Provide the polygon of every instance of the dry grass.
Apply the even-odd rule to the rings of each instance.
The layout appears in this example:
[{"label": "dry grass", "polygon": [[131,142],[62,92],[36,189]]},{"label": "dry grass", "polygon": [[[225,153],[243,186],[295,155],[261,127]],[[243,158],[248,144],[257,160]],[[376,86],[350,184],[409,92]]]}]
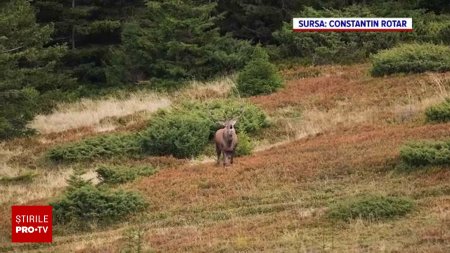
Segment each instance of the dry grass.
[{"label": "dry grass", "polygon": [[224,76],[208,82],[203,82],[193,81],[188,84],[186,88],[174,93],[172,96],[178,99],[198,100],[202,101],[215,98],[228,98],[232,93],[236,86],[235,81],[235,76]]},{"label": "dry grass", "polygon": [[428,106],[441,102],[449,96],[450,84],[450,73],[407,75],[384,78],[371,78],[367,73],[368,66],[364,65],[355,66],[326,66],[301,68],[287,71],[286,75],[293,76],[297,73],[320,72],[320,76],[308,78],[295,79],[288,81],[286,88],[274,94],[249,98],[252,102],[264,108],[271,114],[275,127],[269,130],[269,142],[262,142],[256,149],[263,150],[274,145],[281,141],[282,143],[318,134],[338,128],[361,124],[379,124],[388,125],[394,123],[414,123],[419,124],[423,123],[423,113]]},{"label": "dry grass", "polygon": [[[57,107],[54,112],[48,115],[39,115],[31,122],[30,127],[35,129],[42,134],[57,133],[73,129],[77,129],[85,127],[93,127],[95,132],[111,131],[115,129],[120,125],[119,118],[138,113],[151,113],[161,108],[165,108],[169,107],[171,103],[169,99],[152,93],[141,92],[132,94],[126,99],[111,98],[99,100],[84,99],[76,103],[66,104],[62,104]],[[137,114],[135,121],[132,117],[126,123],[132,123],[141,119]]]},{"label": "dry grass", "polygon": [[0,147],[0,177],[14,177],[29,172],[35,172],[37,175],[31,184],[27,183],[20,183],[20,182],[8,184],[0,184],[0,206],[8,203],[25,204],[34,200],[47,199],[56,195],[66,184],[65,179],[71,174],[72,170],[71,168],[66,168],[63,170],[38,170],[35,168],[24,167],[23,165],[10,161],[18,154],[25,152],[20,148],[11,149],[2,144]]},{"label": "dry grass", "polygon": [[[143,245],[145,249],[153,249],[157,252],[405,252],[450,252],[450,169],[438,167],[406,172],[397,168],[399,147],[409,140],[450,138],[450,124],[424,124],[422,113],[427,106],[438,102],[448,95],[450,73],[396,76],[384,78],[373,78],[367,75],[368,65],[350,66],[325,66],[314,68],[288,70],[285,74],[294,77],[284,89],[274,94],[248,99],[267,110],[276,125],[265,131],[257,152],[250,156],[238,158],[232,167],[216,167],[213,162],[182,161],[172,158],[150,158],[120,161],[129,164],[160,164],[165,168],[154,175],[123,186],[123,188],[140,191],[150,204],[145,221],[132,220],[125,224],[90,233],[59,235],[54,237],[55,243],[36,250],[48,252],[120,252],[126,242],[125,231],[140,224],[146,228]],[[404,218],[376,222],[356,220],[349,223],[332,223],[323,215],[332,203],[368,193],[384,195],[406,196],[415,200],[418,208]],[[178,93],[175,98],[204,99],[229,95],[224,89],[204,88],[197,86]],[[17,165],[11,160],[16,150],[5,148],[3,163],[12,168]],[[43,174],[37,179],[50,184],[52,179],[62,185],[62,174],[55,178]],[[22,252],[30,249],[23,245],[12,245],[3,240],[5,247],[11,246],[10,251]],[[0,232],[10,233],[7,222],[0,220]],[[59,189],[50,187],[51,191],[30,198],[48,197]],[[1,205],[0,214],[9,217],[9,205]],[[321,74],[299,79],[301,71]],[[7,189],[25,195],[19,189]]]}]

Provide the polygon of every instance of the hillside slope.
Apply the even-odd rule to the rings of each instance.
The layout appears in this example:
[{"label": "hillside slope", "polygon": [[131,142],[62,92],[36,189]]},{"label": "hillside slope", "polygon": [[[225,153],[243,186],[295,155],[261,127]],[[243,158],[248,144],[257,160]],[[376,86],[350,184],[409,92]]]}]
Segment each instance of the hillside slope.
[{"label": "hillside slope", "polygon": [[[448,167],[436,167],[419,170],[404,170],[399,159],[399,147],[408,141],[427,139],[436,140],[450,138],[450,124],[425,124],[423,113],[427,106],[443,100],[450,90],[450,73],[406,75],[381,78],[370,78],[367,65],[302,67],[283,71],[288,85],[278,92],[267,96],[252,97],[248,100],[262,107],[271,116],[272,126],[265,130],[258,141],[258,151],[252,155],[236,159],[235,165],[226,168],[218,167],[212,162],[175,161],[171,158],[154,158],[126,161],[139,164],[158,162],[167,166],[156,174],[125,185],[121,188],[140,191],[150,204],[150,209],[140,217],[127,223],[88,233],[73,234],[60,231],[56,234],[52,245],[13,245],[1,240],[1,251],[104,252],[119,252],[128,242],[129,229],[145,231],[142,244],[145,250],[160,252],[354,252],[450,252],[450,171]],[[331,221],[325,215],[330,205],[343,200],[348,200],[364,194],[375,194],[385,196],[405,196],[414,200],[416,208],[405,217],[382,221],[370,221],[356,219],[348,223]],[[44,203],[62,189],[55,186],[49,193],[27,203]],[[48,148],[48,144],[40,144],[36,140],[36,146],[25,152],[39,153]],[[2,217],[9,217],[7,203],[2,203]],[[7,232],[6,220],[1,220],[0,231]],[[20,140],[13,143],[7,143],[5,147],[20,146]],[[57,178],[61,181],[68,173],[61,173]],[[2,193],[15,190],[1,187]],[[58,135],[54,141],[65,136]]]}]

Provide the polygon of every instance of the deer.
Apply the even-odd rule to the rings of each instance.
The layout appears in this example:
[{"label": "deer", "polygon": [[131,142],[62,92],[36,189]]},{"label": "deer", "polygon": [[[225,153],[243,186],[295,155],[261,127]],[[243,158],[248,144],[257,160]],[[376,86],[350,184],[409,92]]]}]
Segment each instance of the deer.
[{"label": "deer", "polygon": [[223,153],[223,166],[225,167],[228,163],[233,164],[233,159],[238,142],[238,139],[235,128],[235,125],[238,119],[233,119],[220,122],[219,123],[224,127],[218,130],[217,130],[215,134],[214,139],[216,145],[217,161],[217,165],[221,164],[220,163],[220,157]]}]

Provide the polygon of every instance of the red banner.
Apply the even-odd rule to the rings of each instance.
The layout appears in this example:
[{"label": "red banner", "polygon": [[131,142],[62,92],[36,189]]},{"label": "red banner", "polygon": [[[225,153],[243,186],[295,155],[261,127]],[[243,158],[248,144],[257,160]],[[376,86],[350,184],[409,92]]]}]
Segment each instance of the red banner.
[{"label": "red banner", "polygon": [[52,206],[12,206],[12,242],[43,242],[52,243]]}]

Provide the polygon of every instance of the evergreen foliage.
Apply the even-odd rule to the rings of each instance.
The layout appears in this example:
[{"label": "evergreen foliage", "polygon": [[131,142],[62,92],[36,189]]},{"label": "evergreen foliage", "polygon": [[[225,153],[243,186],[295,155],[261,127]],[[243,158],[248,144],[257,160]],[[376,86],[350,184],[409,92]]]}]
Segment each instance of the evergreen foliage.
[{"label": "evergreen foliage", "polygon": [[235,151],[236,156],[241,156],[250,155],[252,152],[255,146],[250,137],[244,132],[240,132],[236,135],[238,135],[238,139],[239,141]]},{"label": "evergreen foliage", "polygon": [[267,121],[266,116],[261,109],[251,104],[239,102],[231,100],[215,100],[210,102],[198,103],[187,103],[171,111],[162,111],[150,121],[150,126],[142,133],[143,149],[152,155],[172,155],[176,157],[185,158],[195,157],[203,152],[209,140],[213,138],[215,132],[221,127],[217,122],[239,117],[236,127],[239,136],[243,136],[242,145],[238,150],[238,155],[245,155],[250,153],[253,148],[253,145],[246,134],[256,132],[263,127],[267,126]]},{"label": "evergreen foliage", "polygon": [[218,99],[201,103],[186,103],[179,109],[178,109],[181,114],[190,112],[195,113],[206,119],[209,125],[209,138],[212,138],[217,130],[222,127],[218,122],[235,118],[239,118],[235,126],[238,132],[244,132],[249,134],[253,134],[259,131],[260,129],[268,126],[267,118],[263,110],[256,106],[250,103],[228,99]]},{"label": "evergreen foliage", "polygon": [[209,129],[208,121],[195,113],[181,112],[183,113],[169,113],[152,121],[150,125],[142,134],[143,147],[144,151],[152,155],[172,155],[178,158],[190,158],[199,155],[203,150],[208,141]]},{"label": "evergreen foliage", "polygon": [[427,121],[434,122],[450,122],[450,98],[448,98],[443,102],[437,105],[432,106],[426,109],[425,113],[426,115]]},{"label": "evergreen foliage", "polygon": [[427,71],[433,71],[442,72],[450,70],[450,47],[442,45],[424,44],[403,44],[391,49],[382,51],[372,57],[372,62],[373,66],[370,73],[374,76],[380,76],[398,73],[419,73]]},{"label": "evergreen foliage", "polygon": [[108,81],[116,85],[130,83],[143,82],[153,87],[160,87],[169,88],[179,85],[184,81],[190,79],[204,79],[242,67],[248,58],[251,49],[248,43],[236,41],[227,36],[220,36],[219,32],[214,23],[219,17],[211,15],[216,4],[195,5],[191,0],[184,1],[166,0],[147,1],[147,11],[144,19],[126,24],[122,36],[123,44],[119,50],[115,50],[107,73]]},{"label": "evergreen foliage", "polygon": [[68,188],[64,195],[57,201],[50,203],[53,208],[54,224],[64,225],[84,229],[98,225],[103,226],[119,222],[124,220],[131,215],[144,210],[148,206],[143,198],[137,193],[120,190],[114,191],[104,187],[96,187],[90,183],[82,180],[79,175],[74,175],[69,182]]},{"label": "evergreen foliage", "polygon": [[302,2],[297,0],[293,1],[265,0],[258,1],[250,0],[218,0],[217,13],[224,13],[224,18],[218,22],[222,33],[231,33],[236,38],[251,41],[255,43],[260,43],[267,44],[273,42],[272,35],[273,32],[281,28],[283,21],[288,22],[291,18],[291,11],[299,8]]},{"label": "evergreen foliage", "polygon": [[59,72],[58,65],[59,61],[67,48],[58,46],[45,47],[53,30],[51,25],[43,26],[36,24],[34,12],[27,0],[12,0],[5,3],[0,3],[0,120],[0,139],[8,138],[21,135],[28,132],[26,125],[33,117],[36,112],[50,108],[54,99],[71,83],[71,79]]},{"label": "evergreen foliage", "polygon": [[440,43],[446,40],[445,34],[446,28],[449,24],[449,16],[427,13],[423,10],[406,9],[399,3],[387,2],[389,3],[379,3],[373,6],[363,5],[356,5],[345,7],[341,9],[327,9],[319,10],[308,7],[296,14],[297,17],[401,17],[412,17],[414,21],[414,31],[410,33],[379,33],[375,32],[347,33],[316,33],[312,32],[292,33],[292,21],[285,22],[282,28],[273,33],[274,39],[277,45],[278,52],[273,56],[278,58],[295,57],[305,58],[309,63],[318,64],[345,63],[345,64],[364,61],[371,55],[383,49],[391,48],[401,42],[408,42],[412,41]]},{"label": "evergreen foliage", "polygon": [[75,0],[37,0],[33,2],[37,10],[37,15],[38,21],[45,24],[52,23],[55,25],[55,32],[52,38],[52,43],[66,43],[70,46],[70,50],[65,54],[64,61],[64,65],[60,67],[77,77],[80,85],[85,86],[89,89],[104,86],[106,81],[104,62],[109,54],[109,47],[120,44],[122,22],[128,19],[132,16],[138,16],[140,8],[143,8],[143,0],[120,1],[102,0],[95,1]]},{"label": "evergreen foliage", "polygon": [[251,96],[263,94],[267,94],[271,93],[275,91],[283,86],[283,81],[275,66],[269,62],[269,58],[265,50],[257,46],[252,57],[252,59],[238,75],[237,84],[237,88],[242,96]]},{"label": "evergreen foliage", "polygon": [[414,167],[424,166],[431,165],[450,165],[450,140],[444,141],[429,141],[415,142],[407,144],[402,147],[400,151],[400,156],[403,162],[409,166]]},{"label": "evergreen foliage", "polygon": [[126,156],[135,155],[140,153],[140,137],[136,134],[111,134],[91,138],[78,142],[65,144],[51,149],[47,152],[47,156],[50,160],[58,162],[69,161],[76,161],[91,160],[95,158],[109,157]]},{"label": "evergreen foliage", "polygon": [[[33,132],[25,127],[36,113],[48,113],[57,101],[107,93],[119,88],[133,89],[143,87],[173,89],[192,79],[202,80],[242,69],[239,87],[244,96],[274,92],[281,85],[275,69],[264,57],[258,59],[252,56],[254,49],[249,43],[262,43],[270,54],[271,60],[280,60],[298,56],[302,62],[315,64],[350,63],[366,60],[375,53],[373,75],[382,75],[400,72],[445,71],[449,70],[447,49],[450,44],[450,24],[449,5],[446,0],[419,1],[345,0],[304,1],[196,0],[179,1],[175,0],[98,0],[94,1],[78,0],[7,0],[0,3],[0,139],[23,135]],[[292,16],[311,17],[412,17],[414,21],[414,32],[408,33],[292,33],[291,20]],[[401,43],[419,43],[423,45],[383,54],[376,54],[382,50],[392,48]],[[265,78],[258,77],[259,73],[265,74]]]}]

